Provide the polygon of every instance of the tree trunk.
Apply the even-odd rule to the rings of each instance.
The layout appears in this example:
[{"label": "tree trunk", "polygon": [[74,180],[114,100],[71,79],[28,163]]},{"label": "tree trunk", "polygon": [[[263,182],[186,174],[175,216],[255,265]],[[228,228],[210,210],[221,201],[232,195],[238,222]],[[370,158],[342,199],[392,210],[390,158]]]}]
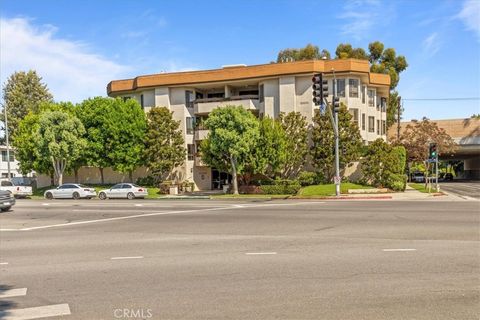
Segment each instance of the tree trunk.
[{"label": "tree trunk", "polygon": [[74,170],[75,179],[75,183],[79,183],[79,176],[78,172],[79,170],[80,169],[76,168]]},{"label": "tree trunk", "polygon": [[129,171],[129,179],[131,183],[135,182],[133,180],[133,172],[131,171]]},{"label": "tree trunk", "polygon": [[99,169],[101,177],[101,183],[103,186],[104,182],[104,169],[105,168],[101,167]]},{"label": "tree trunk", "polygon": [[237,195],[239,194],[238,189],[238,182],[236,164],[236,160],[234,156],[230,157],[232,169],[232,174],[233,190],[233,194]]},{"label": "tree trunk", "polygon": [[54,173],[52,172],[50,173],[51,185],[54,186],[55,184],[55,180]]},{"label": "tree trunk", "polygon": [[59,173],[58,176],[58,184],[60,187],[63,183],[63,173]]}]

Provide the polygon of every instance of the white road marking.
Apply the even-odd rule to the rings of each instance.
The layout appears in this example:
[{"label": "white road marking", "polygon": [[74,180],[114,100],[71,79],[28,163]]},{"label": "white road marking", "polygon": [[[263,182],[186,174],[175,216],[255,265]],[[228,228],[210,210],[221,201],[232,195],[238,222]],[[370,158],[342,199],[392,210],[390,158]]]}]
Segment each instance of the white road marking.
[{"label": "white road marking", "polygon": [[275,255],[278,253],[276,252],[249,252],[244,254],[248,255]]},{"label": "white road marking", "polygon": [[58,316],[71,315],[70,309],[68,304],[58,304],[56,305],[49,305],[45,306],[35,307],[20,309],[8,309],[0,311],[0,318],[4,320],[26,320],[42,318]]},{"label": "white road marking", "polygon": [[268,204],[246,205],[240,208],[235,205],[232,205],[228,207],[218,207],[199,209],[180,210],[172,211],[168,211],[149,213],[118,217],[99,219],[73,222],[50,225],[41,226],[35,227],[31,227],[16,229],[0,229],[0,231],[28,231],[61,227],[66,227],[76,225],[90,224],[110,221],[123,220],[145,217],[150,217],[154,216],[175,214],[188,213],[202,212],[213,211],[225,210],[240,209],[245,209],[257,207],[280,206],[287,206],[307,204],[322,204],[326,202],[307,201],[309,202],[278,203]]},{"label": "white road marking", "polygon": [[46,203],[42,203],[43,206],[49,206],[51,204]]},{"label": "white road marking", "polygon": [[142,204],[135,204],[134,206],[138,207],[142,207],[144,205]]},{"label": "white road marking", "polygon": [[145,257],[141,256],[127,256],[123,257],[112,257],[111,260],[115,260],[130,259],[142,259]]},{"label": "white road marking", "polygon": [[16,289],[12,289],[4,290],[0,291],[0,299],[7,298],[22,296],[25,296],[27,293],[27,288],[14,288]]},{"label": "white road marking", "polygon": [[387,252],[395,252],[412,251],[416,251],[416,249],[410,248],[402,248],[400,249],[382,249],[382,251]]},{"label": "white road marking", "polygon": [[0,265],[8,265],[8,262],[0,262]]}]

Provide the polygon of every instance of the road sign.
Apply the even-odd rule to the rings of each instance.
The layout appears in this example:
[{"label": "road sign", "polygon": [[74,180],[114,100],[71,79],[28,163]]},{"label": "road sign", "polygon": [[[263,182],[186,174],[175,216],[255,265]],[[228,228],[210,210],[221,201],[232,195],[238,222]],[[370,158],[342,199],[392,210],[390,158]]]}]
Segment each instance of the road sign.
[{"label": "road sign", "polygon": [[335,176],[334,179],[334,184],[340,184],[341,180],[342,179],[338,176]]},{"label": "road sign", "polygon": [[325,104],[322,103],[320,106],[320,112],[322,115],[325,114],[326,108]]}]

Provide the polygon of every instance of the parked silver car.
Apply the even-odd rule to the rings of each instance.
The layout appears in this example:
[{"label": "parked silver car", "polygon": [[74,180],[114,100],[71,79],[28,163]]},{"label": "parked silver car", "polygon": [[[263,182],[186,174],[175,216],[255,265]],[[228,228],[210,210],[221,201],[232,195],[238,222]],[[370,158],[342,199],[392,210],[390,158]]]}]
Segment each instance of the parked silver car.
[{"label": "parked silver car", "polygon": [[81,184],[64,184],[54,189],[50,189],[44,192],[44,197],[47,199],[52,199],[65,198],[76,199],[85,198],[90,199],[96,196],[96,192],[94,188],[91,188]]},{"label": "parked silver car", "polygon": [[99,199],[104,200],[108,198],[128,198],[126,199],[145,198],[148,194],[147,189],[137,185],[130,183],[120,183],[113,186],[110,189],[106,189],[99,191]]}]

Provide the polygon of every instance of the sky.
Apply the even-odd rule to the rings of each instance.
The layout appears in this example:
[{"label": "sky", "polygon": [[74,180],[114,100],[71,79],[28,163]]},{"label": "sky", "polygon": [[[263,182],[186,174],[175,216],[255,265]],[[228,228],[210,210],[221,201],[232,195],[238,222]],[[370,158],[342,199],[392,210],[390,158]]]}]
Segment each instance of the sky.
[{"label": "sky", "polygon": [[57,101],[79,102],[88,97],[106,95],[106,86],[109,81],[162,72],[213,69],[230,64],[263,64],[276,60],[277,52],[285,48],[299,48],[311,43],[334,54],[336,46],[341,42],[368,49],[369,42],[380,41],[407,59],[409,66],[400,76],[400,82],[397,88],[404,102],[403,120],[419,119],[425,116],[431,119],[465,118],[480,112],[480,0],[408,0],[398,1],[364,0],[338,1],[288,0],[187,1],[151,0],[0,0],[0,80],[3,85],[8,77],[15,71],[34,69],[40,74]]}]

